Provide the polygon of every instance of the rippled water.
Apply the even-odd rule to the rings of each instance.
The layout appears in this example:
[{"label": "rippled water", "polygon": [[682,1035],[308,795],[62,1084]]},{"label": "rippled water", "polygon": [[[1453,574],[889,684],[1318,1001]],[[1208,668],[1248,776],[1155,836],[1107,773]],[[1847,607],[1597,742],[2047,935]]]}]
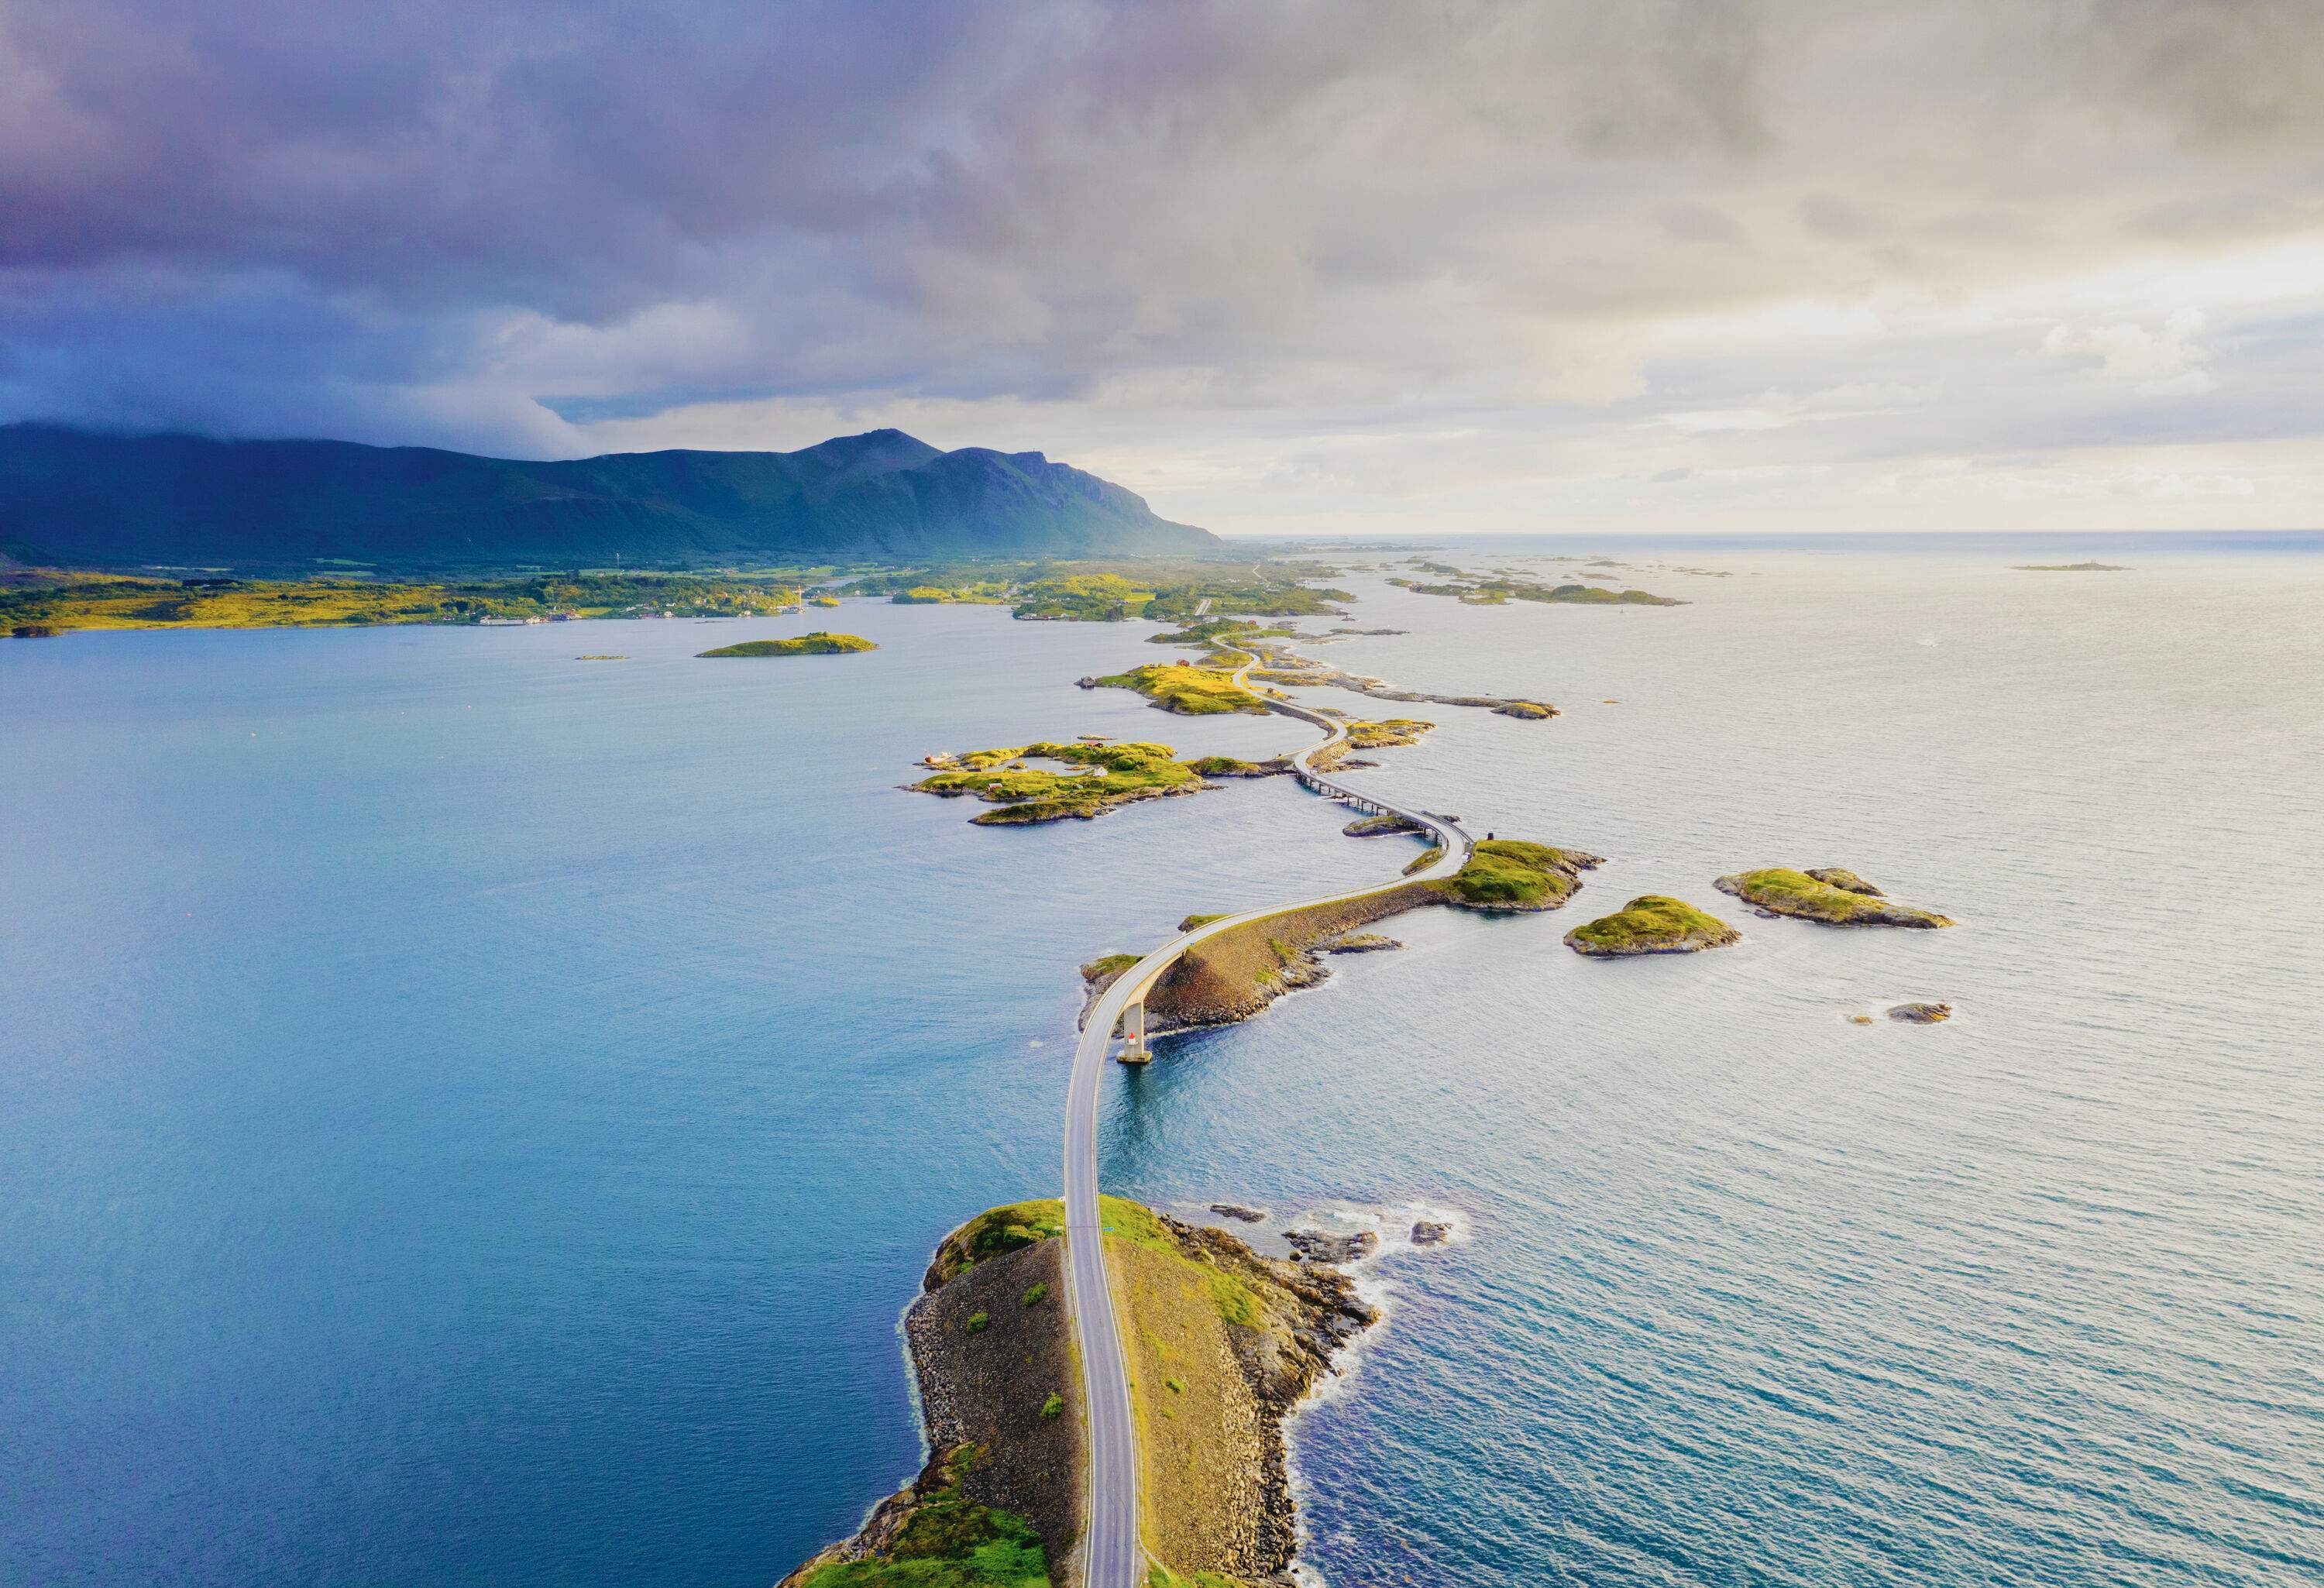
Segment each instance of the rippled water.
[{"label": "rippled water", "polygon": [[[1463,1238],[1375,1264],[1390,1314],[1348,1381],[1297,1425],[1312,1564],[1333,1583],[2279,1583],[2324,1574],[2324,1086],[2316,1033],[2324,558],[2144,548],[2124,576],[2018,575],[1988,546],[1950,551],[1684,551],[1735,577],[1640,577],[1696,603],[1666,612],[1468,607],[1360,583],[1360,622],[1412,630],[1317,653],[1422,688],[1533,694],[1566,708],[1548,725],[1438,707],[1439,734],[1368,774],[1487,827],[1609,855],[1563,918],[1404,917],[1405,953],[1364,956],[1246,1027],[1174,1039],[1161,1063],[1109,1084],[1107,1179],[1157,1201],[1256,1200],[1282,1212],[1452,1209]],[[992,610],[851,607],[879,653],[753,665],[690,660],[740,624],[90,637],[0,647],[10,773],[0,962],[0,1581],[764,1584],[857,1519],[918,1457],[893,1323],[936,1237],[969,1210],[1053,1186],[1075,961],[1157,939],[1180,915],[1363,881],[1393,859],[1296,789],[1268,782],[1031,833],[972,829],[966,807],[892,792],[920,752],[1089,730],[1251,754],[1279,746],[1279,723],[1179,723],[1070,679],[1156,655],[1136,630],[1011,623]],[[1712,876],[1768,863],[1847,864],[1963,922],[1950,933],[1840,933],[1737,914],[1741,946],[1680,959],[1590,964],[1557,946],[1572,921],[1651,890],[1722,908]],[[1945,1027],[1849,1024],[1905,997],[1952,1002]]]}]

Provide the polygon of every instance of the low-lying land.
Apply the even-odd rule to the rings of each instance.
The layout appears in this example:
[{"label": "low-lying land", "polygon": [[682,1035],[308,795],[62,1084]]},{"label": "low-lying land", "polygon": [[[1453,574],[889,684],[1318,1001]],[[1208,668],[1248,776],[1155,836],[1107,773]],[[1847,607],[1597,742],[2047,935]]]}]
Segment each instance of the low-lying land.
[{"label": "low-lying land", "polygon": [[1344,723],[1345,736],[1314,752],[1309,762],[1316,771],[1328,771],[1341,768],[1353,752],[1407,746],[1417,743],[1436,725],[1421,719],[1392,718],[1378,721],[1351,720]]},{"label": "low-lying land", "polygon": [[859,636],[818,631],[794,637],[745,642],[697,653],[699,658],[719,659],[859,653],[879,649],[875,643]]},{"label": "low-lying land", "polygon": [[2111,565],[2092,560],[2077,563],[2055,565],[2013,565],[2013,571],[2066,571],[2076,572],[2131,571],[2126,565]]},{"label": "low-lying land", "polygon": [[1469,574],[1443,565],[1428,565],[1427,570],[1456,576],[1452,582],[1427,583],[1402,577],[1389,578],[1388,583],[1417,594],[1454,597],[1471,605],[1504,605],[1512,600],[1545,604],[1642,606],[1668,606],[1686,604],[1677,599],[1657,596],[1637,589],[1612,590],[1591,585],[1571,583],[1552,586],[1517,577]]},{"label": "low-lying land", "polygon": [[1259,657],[1262,665],[1250,675],[1260,682],[1288,687],[1334,688],[1384,700],[1444,705],[1483,709],[1524,720],[1544,720],[1559,716],[1557,708],[1545,702],[1478,695],[1452,695],[1402,689],[1372,676],[1349,672],[1261,642],[1253,634],[1246,647]]},{"label": "low-lying land", "polygon": [[1010,605],[1014,616],[1027,621],[1118,622],[1142,616],[1169,621],[1194,620],[1198,611],[1217,615],[1340,616],[1334,603],[1354,600],[1351,592],[1313,586],[1331,571],[1319,565],[1299,562],[1238,563],[1228,568],[1194,559],[1098,561],[987,561],[924,564],[861,575],[844,586],[850,594],[887,596],[910,604],[973,603]]},{"label": "low-lying land", "polygon": [[472,624],[606,617],[771,615],[797,609],[801,598],[796,577],[581,574],[445,583],[334,576],[293,580],[204,577],[180,579],[21,570],[0,593],[0,634],[31,637],[95,629],[358,626],[386,624]]},{"label": "low-lying land", "polygon": [[1912,928],[1941,928],[1955,925],[1951,919],[1935,912],[1895,903],[1853,872],[1839,868],[1819,868],[1814,872],[1775,866],[1719,877],[1715,886],[1770,915],[1844,926],[1882,925]]},{"label": "low-lying land", "polygon": [[1580,955],[1608,957],[1694,952],[1738,942],[1740,935],[1721,920],[1683,901],[1668,896],[1646,895],[1632,899],[1619,911],[1577,927],[1566,934],[1564,942]]},{"label": "low-lying land", "polygon": [[[908,787],[912,790],[950,798],[972,795],[1001,808],[973,818],[978,825],[1026,825],[1068,818],[1090,819],[1132,801],[1198,793],[1209,786],[1197,764],[1176,762],[1172,746],[1149,743],[1111,744],[1079,743],[1042,743],[958,753],[938,752],[925,758],[933,774]],[[1054,771],[1028,764],[1034,760],[1047,760],[1077,771]]]},{"label": "low-lying land", "polygon": [[[1595,855],[1523,841],[1493,839],[1480,843],[1462,870],[1450,879],[1410,882],[1351,900],[1283,910],[1221,932],[1186,950],[1145,996],[1146,1029],[1149,1033],[1237,1022],[1256,1015],[1284,992],[1317,984],[1330,974],[1322,956],[1372,923],[1416,908],[1446,905],[1491,913],[1517,913],[1557,909],[1579,889],[1581,872],[1601,863]],[[1111,954],[1082,967],[1091,1002],[1140,956]],[[1180,924],[1182,932],[1217,918],[1194,915]]]},{"label": "low-lying land", "polygon": [[1237,712],[1264,714],[1268,707],[1259,697],[1235,682],[1231,671],[1185,664],[1161,663],[1142,665],[1120,674],[1084,679],[1079,681],[1084,688],[1121,688],[1144,695],[1156,707],[1182,715],[1215,715]]},{"label": "low-lying land", "polygon": [[[995,1207],[956,1230],[940,1245],[905,1325],[934,1459],[913,1483],[881,1505],[858,1534],[825,1550],[786,1579],[783,1588],[1038,1588],[1053,1581],[1084,1528],[1079,1486],[1084,1457],[1078,1377],[1065,1313],[1062,1204],[1053,1199]],[[1284,1571],[1296,1545],[1281,1425],[1339,1348],[1374,1318],[1344,1276],[1325,1264],[1269,1260],[1225,1233],[1182,1224],[1130,1201],[1102,1197],[1107,1253],[1120,1306],[1142,1462],[1145,1543],[1176,1580],[1240,1583]]]}]

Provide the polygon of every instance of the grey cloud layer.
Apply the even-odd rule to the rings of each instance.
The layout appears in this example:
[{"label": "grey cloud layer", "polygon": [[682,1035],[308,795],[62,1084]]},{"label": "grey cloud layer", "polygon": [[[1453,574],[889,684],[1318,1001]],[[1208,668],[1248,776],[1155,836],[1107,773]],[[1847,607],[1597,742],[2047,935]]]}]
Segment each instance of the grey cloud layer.
[{"label": "grey cloud layer", "polygon": [[[1193,416],[1265,413],[1278,429],[1452,411],[1581,434],[1639,403],[1732,407],[1776,380],[1689,337],[1766,304],[1969,300],[2139,258],[2192,259],[2324,229],[2324,29],[2306,0],[1858,5],[1724,3],[1027,4],[556,5],[487,0],[373,10],[243,0],[43,3],[0,11],[0,413],[278,433],[287,428],[536,452],[585,451],[599,422],[763,399],[870,408],[891,402],[1111,402],[1150,416],[1157,450]],[[1838,350],[1792,388],[1840,387],[1870,365],[1889,383],[1958,392],[2001,376],[1981,346],[2069,403],[2116,332],[2102,321],[2042,352],[2042,334],[1969,329]],[[1943,401],[1866,446],[1987,446],[1988,404],[1946,439]],[[2199,302],[2205,369],[2166,403],[2235,380],[2238,325]],[[2255,387],[2211,411],[2270,411],[2281,360],[2255,355]],[[2029,414],[2059,437],[2122,404]],[[2269,311],[2306,336],[2314,324],[2295,303]]]}]

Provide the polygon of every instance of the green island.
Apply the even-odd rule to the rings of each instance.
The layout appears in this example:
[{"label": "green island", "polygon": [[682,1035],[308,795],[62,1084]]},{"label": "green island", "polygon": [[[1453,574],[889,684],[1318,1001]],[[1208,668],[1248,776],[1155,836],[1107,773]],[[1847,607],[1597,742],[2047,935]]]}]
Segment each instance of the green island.
[{"label": "green island", "polygon": [[1639,589],[1613,590],[1588,584],[1570,583],[1553,586],[1518,577],[1470,574],[1439,564],[1426,564],[1423,570],[1455,576],[1454,582],[1424,582],[1404,577],[1392,577],[1387,582],[1416,594],[1454,597],[1470,605],[1500,605],[1513,600],[1543,604],[1641,606],[1670,606],[1686,604],[1679,599],[1656,596]]},{"label": "green island", "polygon": [[796,637],[744,642],[698,653],[699,658],[720,659],[860,653],[878,649],[876,643],[858,636],[817,631]]},{"label": "green island", "polygon": [[2013,571],[2103,572],[2132,571],[2126,565],[2112,565],[2092,560],[2076,563],[2052,565],[2013,565]]},{"label": "green island", "polygon": [[[1145,999],[1148,1033],[1238,1022],[1256,1015],[1284,992],[1320,983],[1331,973],[1321,956],[1366,926],[1413,909],[1441,905],[1499,914],[1545,911],[1561,908],[1581,885],[1581,872],[1601,863],[1600,856],[1516,839],[1480,841],[1460,872],[1451,878],[1410,883],[1346,900],[1277,911],[1220,932],[1187,949],[1157,981]],[[1141,956],[1114,953],[1082,966],[1084,986],[1091,1001]],[[1192,914],[1178,925],[1182,933],[1222,918]],[[1414,863],[1424,867],[1436,856],[1431,850]]]},{"label": "green island", "polygon": [[1491,838],[1477,843],[1463,868],[1452,878],[1425,885],[1438,890],[1452,902],[1467,908],[1490,911],[1527,911],[1554,909],[1562,906],[1581,885],[1581,872],[1602,864],[1602,858],[1580,850],[1560,848],[1526,841]]},{"label": "green island", "polygon": [[1157,708],[1182,715],[1214,715],[1237,712],[1264,714],[1268,709],[1261,698],[1235,682],[1231,671],[1182,663],[1150,663],[1120,674],[1081,679],[1084,688],[1115,688],[1130,689],[1146,697]]},{"label": "green island", "polygon": [[1316,771],[1330,771],[1353,763],[1347,759],[1354,751],[1401,747],[1416,744],[1436,725],[1422,719],[1392,718],[1377,721],[1350,719],[1344,723],[1345,737],[1316,752],[1310,759]]},{"label": "green island", "polygon": [[1775,866],[1719,877],[1714,886],[1770,915],[1842,926],[1888,926],[1932,928],[1954,926],[1952,919],[1928,910],[1895,903],[1855,873],[1837,867],[1805,871]]},{"label": "green island", "polygon": [[1645,895],[1630,900],[1621,910],[1576,927],[1563,937],[1566,945],[1583,956],[1605,957],[1695,952],[1738,942],[1740,934],[1718,919],[1682,900],[1663,895]]},{"label": "green island", "polygon": [[1213,560],[1177,559],[1095,561],[1001,560],[923,564],[858,574],[838,586],[853,596],[882,596],[906,604],[981,604],[1010,605],[1015,617],[1025,621],[1118,622],[1141,617],[1174,622],[1196,620],[1197,613],[1277,616],[1343,616],[1333,604],[1355,599],[1347,591],[1313,587],[1310,582],[1328,576],[1331,570],[1313,563],[1270,561],[1231,565],[1232,573]]},{"label": "green island", "polygon": [[[855,1535],[826,1548],[786,1578],[781,1588],[1047,1588],[1084,1526],[1079,1482],[1084,1459],[1080,1388],[1063,1300],[1063,1204],[1052,1198],[993,1207],[949,1233],[936,1249],[905,1325],[932,1458],[918,1478],[880,1505]],[[1286,1569],[1297,1540],[1285,1466],[1283,1420],[1326,1369],[1328,1356],[1375,1317],[1336,1267],[1267,1259],[1226,1232],[1180,1223],[1138,1203],[1105,1196],[1100,1203],[1129,1360],[1132,1408],[1145,1469],[1169,1479],[1141,1485],[1143,1535],[1160,1583],[1243,1588]]]},{"label": "green island", "polygon": [[0,633],[30,639],[88,629],[226,628],[509,623],[613,617],[778,615],[798,609],[801,598],[798,575],[709,577],[691,574],[583,573],[444,582],[377,579],[338,575],[296,579],[198,576],[179,579],[34,569],[13,571],[0,595]]},{"label": "green island", "polygon": [[[1171,745],[1146,743],[1107,744],[1082,742],[1035,743],[960,753],[936,752],[924,759],[933,773],[909,787],[912,790],[945,797],[973,796],[1001,808],[973,817],[977,825],[1028,825],[1068,818],[1090,819],[1137,800],[1195,793],[1210,787],[1197,763],[1178,762]],[[1028,764],[1037,759],[1056,762],[1065,770],[1051,770]]]}]

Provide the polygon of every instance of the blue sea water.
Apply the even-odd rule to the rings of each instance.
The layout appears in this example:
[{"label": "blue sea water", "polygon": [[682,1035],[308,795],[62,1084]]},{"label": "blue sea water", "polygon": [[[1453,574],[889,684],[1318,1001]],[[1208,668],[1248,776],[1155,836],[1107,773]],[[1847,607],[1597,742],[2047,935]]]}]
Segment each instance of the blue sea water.
[{"label": "blue sea water", "polygon": [[[2013,573],[2082,548],[1622,546],[1616,577],[1690,598],[1682,609],[1469,608],[1348,574],[1366,636],[1315,654],[1425,689],[1485,689],[1556,700],[1549,725],[1434,707],[1440,731],[1366,774],[1487,827],[1608,856],[1563,917],[1404,917],[1404,953],[1366,956],[1246,1026],[1174,1039],[1149,1071],[1109,1077],[1103,1169],[1110,1186],[1174,1205],[1225,1197],[1357,1223],[1445,1209],[1462,1238],[1372,1265],[1388,1319],[1296,1433],[1309,1566],[1342,1588],[1368,1583],[2263,1583],[2324,1580],[2324,1095],[2316,922],[2324,919],[2324,556],[2187,540],[2107,548],[2126,575]],[[693,651],[807,622],[95,635],[0,646],[0,1583],[764,1585],[854,1521],[919,1458],[896,1322],[936,1239],[970,1211],[1055,1186],[1078,960],[1157,941],[1180,916],[1363,882],[1403,857],[1336,834],[1344,813],[1274,781],[1022,833],[970,827],[970,807],[896,791],[921,753],[1091,731],[1249,755],[1285,747],[1279,721],[1178,721],[1073,679],[1157,656],[1139,626],[1014,624],[996,610],[851,605],[844,622],[883,645],[868,656],[721,665]],[[1842,933],[1748,916],[1709,885],[1729,869],[1840,863],[1962,921],[1950,933]],[[1558,946],[1566,926],[1645,891],[1676,892],[1734,919],[1744,943],[1704,956],[1598,965]],[[1506,542],[1444,559],[1552,573],[1580,563]],[[1952,1002],[1944,1027],[1849,1024],[1907,997]]]}]

